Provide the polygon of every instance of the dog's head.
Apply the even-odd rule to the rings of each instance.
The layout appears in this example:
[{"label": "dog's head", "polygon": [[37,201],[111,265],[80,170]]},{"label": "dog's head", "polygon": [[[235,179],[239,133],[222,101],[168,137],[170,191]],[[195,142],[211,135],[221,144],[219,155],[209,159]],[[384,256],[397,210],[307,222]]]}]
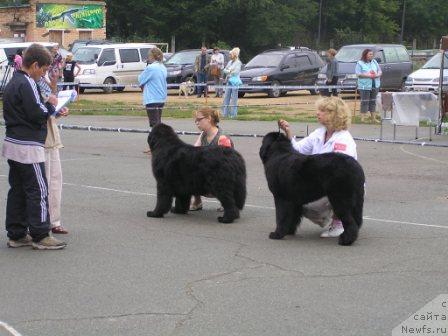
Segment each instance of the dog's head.
[{"label": "dog's head", "polygon": [[178,140],[179,140],[177,135],[174,131],[173,128],[165,124],[161,123],[160,123],[155,126],[152,129],[148,136],[148,144],[152,152],[155,148],[157,148],[160,144],[169,143]]},{"label": "dog's head", "polygon": [[290,142],[288,138],[282,133],[278,132],[270,132],[263,137],[262,145],[261,145],[259,153],[261,159],[264,164],[268,159],[273,150],[277,149],[275,148],[290,146]]}]

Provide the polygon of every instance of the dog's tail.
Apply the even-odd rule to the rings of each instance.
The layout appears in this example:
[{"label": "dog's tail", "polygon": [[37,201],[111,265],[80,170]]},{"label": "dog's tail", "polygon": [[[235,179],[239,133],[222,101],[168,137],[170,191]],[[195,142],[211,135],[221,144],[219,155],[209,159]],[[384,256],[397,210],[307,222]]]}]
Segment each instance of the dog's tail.
[{"label": "dog's tail", "polygon": [[363,213],[364,193],[364,188],[360,188],[362,189],[361,191],[356,197],[353,215],[355,221],[359,229],[362,225],[363,219]]},{"label": "dog's tail", "polygon": [[238,209],[242,210],[244,207],[245,202],[246,198],[246,186],[245,182],[247,181],[240,181],[239,185],[235,187],[234,194],[235,203],[238,208]]},{"label": "dog's tail", "polygon": [[241,162],[240,160],[238,170],[234,191],[234,197],[235,203],[238,208],[238,209],[242,210],[244,206],[246,198],[246,171],[244,159],[240,156]]}]

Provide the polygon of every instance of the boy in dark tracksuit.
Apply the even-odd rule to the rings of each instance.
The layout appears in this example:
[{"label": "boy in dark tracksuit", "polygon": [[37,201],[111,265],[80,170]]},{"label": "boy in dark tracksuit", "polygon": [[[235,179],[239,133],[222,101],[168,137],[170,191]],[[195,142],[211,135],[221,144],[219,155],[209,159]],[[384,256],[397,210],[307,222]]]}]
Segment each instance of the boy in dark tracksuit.
[{"label": "boy in dark tracksuit", "polygon": [[57,103],[57,99],[53,96],[45,105],[36,82],[46,73],[51,62],[51,54],[42,46],[34,43],[24,52],[22,70],[17,71],[4,90],[3,101],[4,116],[6,127],[6,136],[4,141],[2,154],[7,159],[10,168],[9,175],[10,189],[8,193],[6,216],[6,226],[9,247],[31,246],[35,249],[55,250],[64,248],[66,244],[50,236],[50,222],[48,212],[48,191],[45,173],[45,156],[44,145],[47,134],[47,119],[54,111],[54,107]]}]

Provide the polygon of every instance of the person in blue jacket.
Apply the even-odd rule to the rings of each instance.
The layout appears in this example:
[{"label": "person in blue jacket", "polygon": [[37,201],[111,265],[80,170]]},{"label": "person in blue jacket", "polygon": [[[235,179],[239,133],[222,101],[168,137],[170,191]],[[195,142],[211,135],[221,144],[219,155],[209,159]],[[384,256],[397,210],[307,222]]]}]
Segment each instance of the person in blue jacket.
[{"label": "person in blue jacket", "polygon": [[[158,48],[154,48],[149,51],[148,58],[149,65],[145,69],[138,77],[139,84],[143,91],[143,102],[146,108],[150,128],[161,122],[162,111],[167,97],[167,70],[163,63],[163,52]],[[150,151],[146,149],[145,153],[150,153]]]},{"label": "person in blue jacket", "polygon": [[367,113],[370,112],[372,123],[379,122],[376,118],[376,99],[380,86],[380,78],[382,75],[382,71],[378,63],[374,58],[373,50],[369,49],[365,49],[362,54],[361,60],[357,62],[355,70],[356,74],[358,77],[358,89],[361,101],[361,121],[365,123],[366,119]]}]

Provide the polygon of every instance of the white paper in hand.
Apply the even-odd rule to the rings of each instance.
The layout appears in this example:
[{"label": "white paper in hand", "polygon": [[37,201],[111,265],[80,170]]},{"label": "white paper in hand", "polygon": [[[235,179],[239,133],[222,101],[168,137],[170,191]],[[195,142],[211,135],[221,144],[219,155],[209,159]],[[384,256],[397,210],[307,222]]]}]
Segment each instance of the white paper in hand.
[{"label": "white paper in hand", "polygon": [[55,108],[55,113],[52,115],[57,115],[63,107],[67,106],[69,103],[75,101],[77,96],[77,92],[74,90],[62,90],[64,91],[59,91],[58,96],[58,103],[56,107]]}]

